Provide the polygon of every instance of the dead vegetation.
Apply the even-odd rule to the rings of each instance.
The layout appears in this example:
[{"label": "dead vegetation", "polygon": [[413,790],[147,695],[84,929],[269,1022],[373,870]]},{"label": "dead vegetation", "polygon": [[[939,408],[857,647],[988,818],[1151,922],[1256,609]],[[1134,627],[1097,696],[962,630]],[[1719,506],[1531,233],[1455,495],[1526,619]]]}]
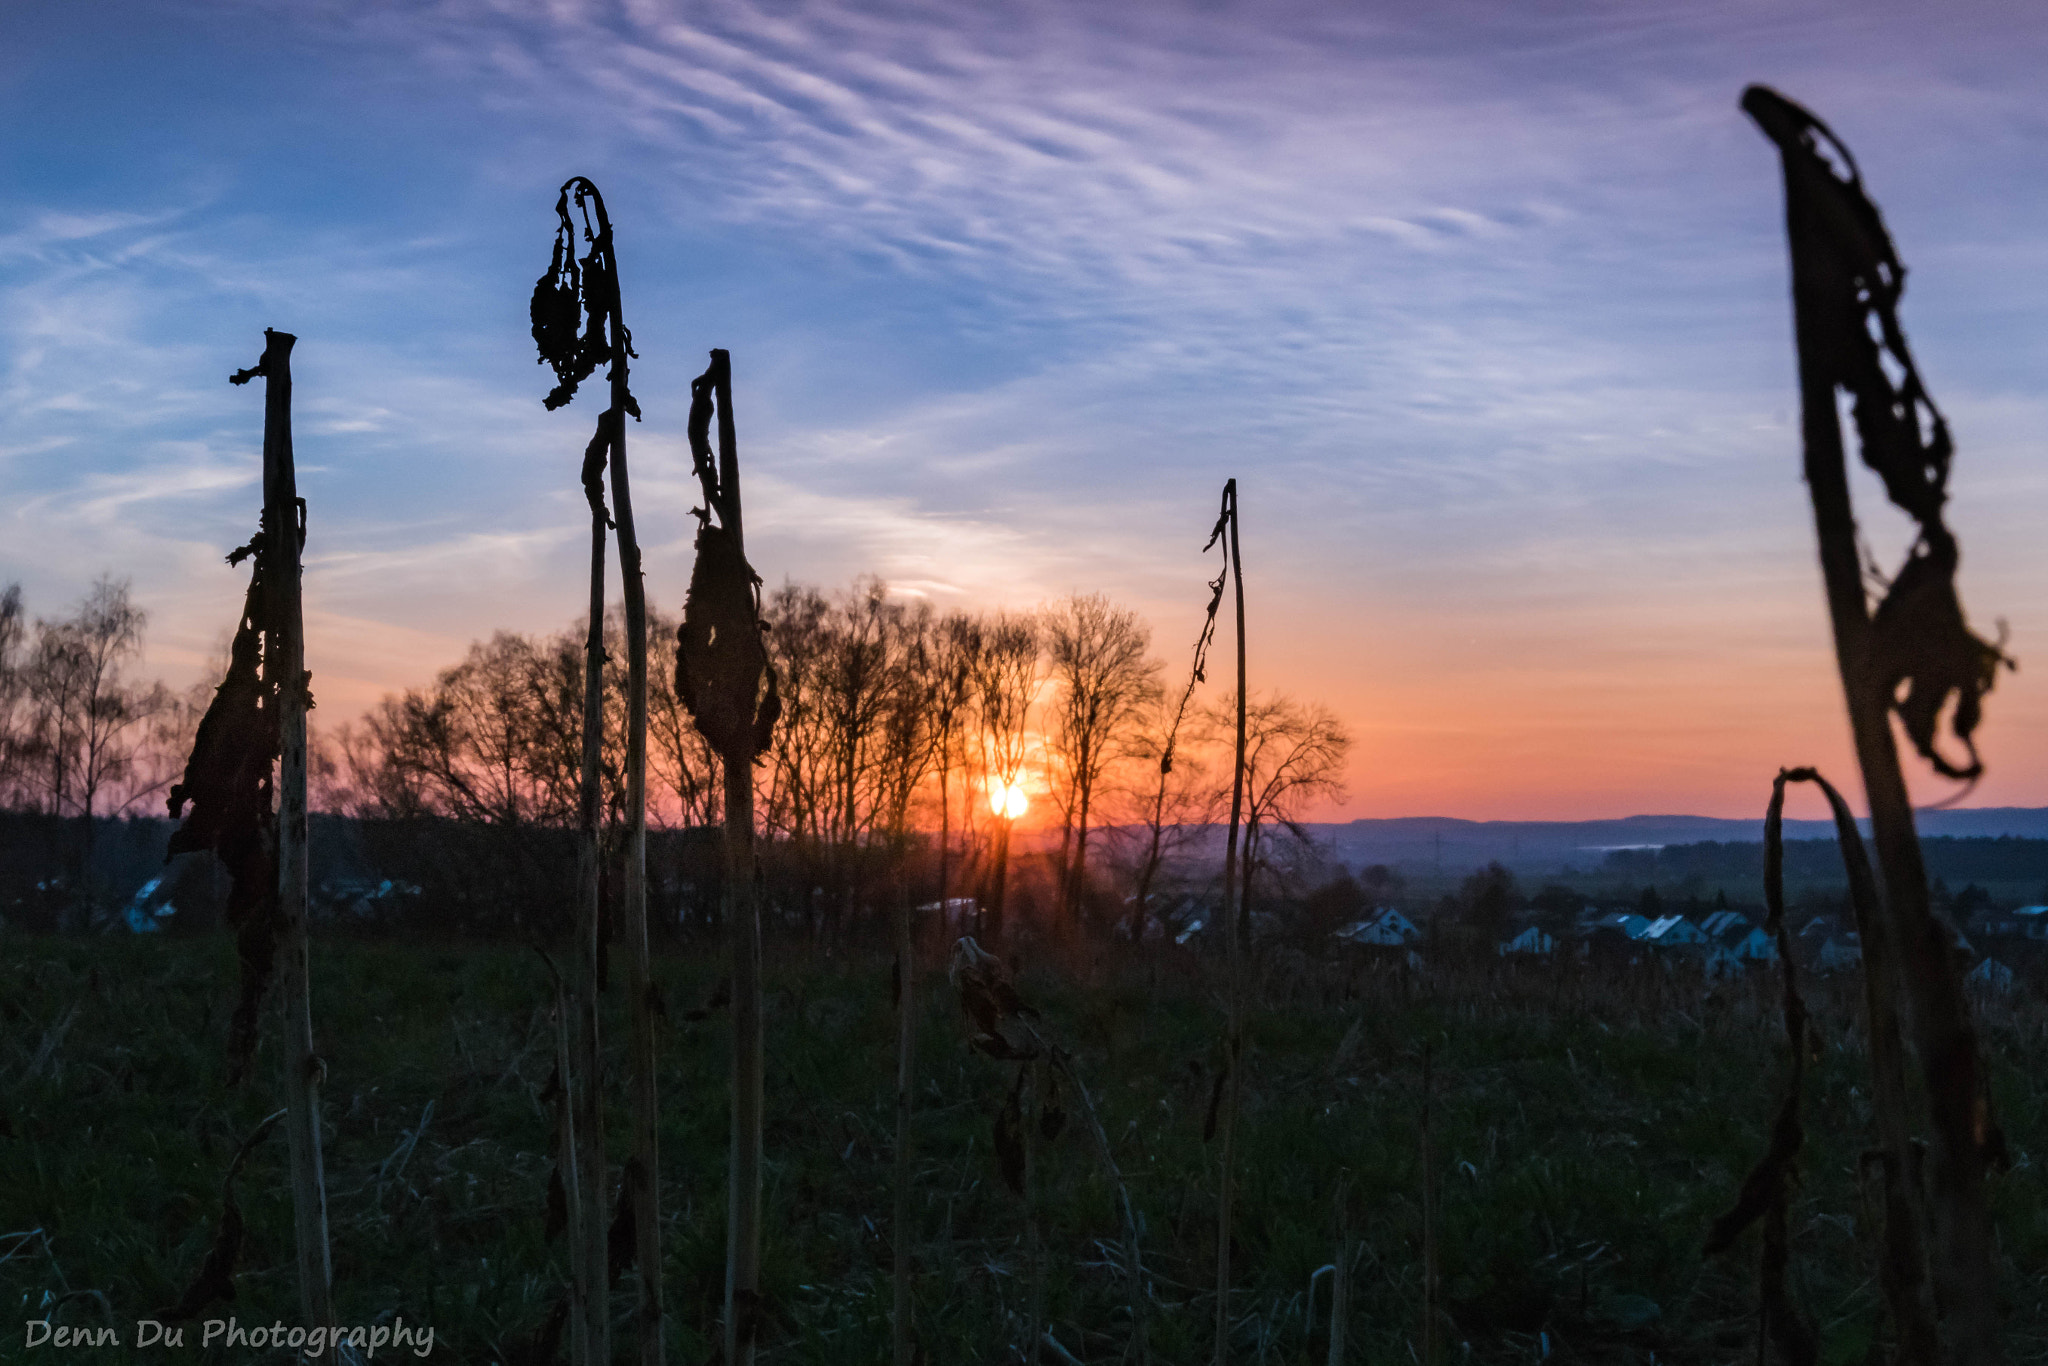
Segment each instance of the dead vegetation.
[{"label": "dead vegetation", "polygon": [[[1920,756],[1940,775],[1973,783],[1984,769],[1973,740],[1982,702],[2007,656],[1968,630],[1953,581],[1961,552],[1943,517],[1954,447],[1945,420],[1924,390],[1897,316],[1906,272],[1849,152],[1831,130],[1808,111],[1765,87],[1750,87],[1742,106],[1777,146],[1783,162],[1805,450],[1804,454],[1837,657],[1869,808],[1879,876],[1872,878],[1844,802],[1825,784],[1840,827],[1863,944],[1874,1084],[1878,1098],[1888,1229],[1883,1275],[1902,1361],[1987,1366],[2004,1361],[1986,1178],[2004,1159],[2004,1140],[1991,1116],[1981,1053],[1948,929],[1936,919],[1891,722],[1895,715]],[[1916,536],[1904,562],[1871,604],[1850,491],[1838,401],[1848,400],[1861,459],[1881,480],[1889,500],[1912,520]],[[1909,1095],[1902,1034],[1909,1038],[1918,1084]],[[1914,1130],[1926,1135],[1925,1164],[1916,1157]],[[1943,729],[1962,757],[1943,752]]]}]

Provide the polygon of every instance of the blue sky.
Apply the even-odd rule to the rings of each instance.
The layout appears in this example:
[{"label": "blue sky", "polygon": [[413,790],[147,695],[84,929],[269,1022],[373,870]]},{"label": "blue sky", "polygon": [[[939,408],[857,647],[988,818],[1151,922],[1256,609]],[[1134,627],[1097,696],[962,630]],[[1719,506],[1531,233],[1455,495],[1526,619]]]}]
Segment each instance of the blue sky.
[{"label": "blue sky", "polygon": [[[1735,109],[1742,85],[1760,79],[1813,106],[1849,141],[1913,271],[1903,313],[1929,385],[1958,435],[1954,509],[1972,618],[2007,621],[2023,672],[2002,678],[1983,733],[1993,769],[1971,804],[2048,804],[2048,694],[2029,667],[2048,638],[2048,475],[2041,470],[2048,293],[2048,25],[2019,5],[1059,4],[13,4],[0,22],[0,348],[0,575],[54,614],[103,570],[130,576],[152,616],[151,663],[179,682],[197,678],[234,614],[241,586],[219,560],[254,524],[261,402],[224,379],[256,358],[265,325],[293,331],[315,685],[330,724],[435,671],[492,628],[553,629],[580,610],[584,521],[575,470],[595,409],[545,413],[525,312],[564,177],[592,176],[612,208],[645,423],[632,434],[636,495],[654,598],[679,602],[688,567],[687,383],[713,345],[733,350],[752,556],[764,574],[838,585],[866,571],[944,604],[1013,605],[1099,588],[1145,611],[1177,668],[1202,602],[1199,547],[1224,477],[1242,482],[1255,684],[1330,701],[1360,738],[1346,814],[1571,817],[1665,810],[1750,814],[1780,762],[1850,767],[1799,470],[1775,153]],[[1881,555],[1900,542],[1870,483],[1860,489]]]}]

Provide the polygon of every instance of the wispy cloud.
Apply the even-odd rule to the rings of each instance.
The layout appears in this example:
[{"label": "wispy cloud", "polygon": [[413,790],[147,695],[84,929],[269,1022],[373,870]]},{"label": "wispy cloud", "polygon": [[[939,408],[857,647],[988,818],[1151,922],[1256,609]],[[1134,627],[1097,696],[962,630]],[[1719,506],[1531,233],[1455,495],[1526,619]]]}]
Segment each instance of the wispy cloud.
[{"label": "wispy cloud", "polygon": [[[414,680],[494,626],[548,627],[578,612],[583,513],[573,468],[592,413],[541,414],[524,313],[560,175],[583,170],[603,183],[620,227],[646,423],[632,437],[652,583],[680,596],[696,499],[681,433],[686,381],[712,343],[735,351],[756,555],[765,573],[836,582],[870,571],[939,601],[1023,601],[1100,586],[1146,609],[1175,641],[1199,608],[1199,543],[1223,477],[1243,479],[1266,678],[1335,699],[1373,736],[1428,730],[1449,750],[1388,746],[1364,756],[1390,806],[1472,793],[1492,754],[1605,757],[1571,800],[1628,803],[1672,764],[1721,801],[1801,734],[1834,734],[1813,586],[1796,462],[1777,184],[1769,151],[1733,110],[1742,82],[1767,78],[1816,103],[1850,138],[1915,270],[1907,321],[1963,443],[1955,509],[1970,552],[1964,586],[2025,640],[2048,638],[2038,441],[2048,284],[2035,229],[2048,198],[2035,89],[2048,37],[1963,5],[1932,28],[1913,7],[1461,4],[1408,10],[1300,4],[659,3],[655,0],[288,5],[253,0],[160,30],[203,73],[208,26],[256,13],[291,111],[275,140],[234,147],[211,133],[280,118],[286,102],[202,90],[159,117],[192,122],[196,154],[134,160],[121,193],[21,182],[0,222],[0,573],[54,604],[104,566],[137,574],[167,650],[200,660],[236,593],[217,556],[247,534],[260,405],[222,383],[274,325],[299,330],[299,454],[315,516],[309,584],[352,698]],[[1730,730],[1762,677],[1797,718],[1695,768],[1653,735],[1698,700]],[[1990,725],[2048,737],[2048,694],[2005,680]],[[170,13],[136,3],[137,32]]]}]

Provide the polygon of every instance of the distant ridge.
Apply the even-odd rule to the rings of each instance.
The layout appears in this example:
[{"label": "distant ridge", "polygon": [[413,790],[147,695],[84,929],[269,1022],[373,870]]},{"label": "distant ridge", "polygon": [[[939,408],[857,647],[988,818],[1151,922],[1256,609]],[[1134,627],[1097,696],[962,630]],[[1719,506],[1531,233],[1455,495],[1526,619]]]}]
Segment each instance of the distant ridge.
[{"label": "distant ridge", "polygon": [[[1382,863],[1417,872],[1463,873],[1492,861],[1529,873],[1596,868],[1613,849],[1707,842],[1761,843],[1762,812],[1748,820],[1672,814],[1585,821],[1475,821],[1449,817],[1408,817],[1311,824],[1306,827],[1336,861],[1355,866]],[[1916,814],[1919,832],[1926,837],[2012,837],[2048,839],[2048,808],[1988,807],[1922,810]],[[1786,819],[1786,839],[1832,839],[1832,821]]]}]

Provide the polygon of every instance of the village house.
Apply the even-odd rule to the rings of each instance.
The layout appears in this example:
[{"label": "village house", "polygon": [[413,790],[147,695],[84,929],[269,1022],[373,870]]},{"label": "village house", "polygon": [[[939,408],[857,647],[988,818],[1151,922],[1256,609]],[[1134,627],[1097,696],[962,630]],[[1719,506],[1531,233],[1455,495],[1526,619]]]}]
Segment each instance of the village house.
[{"label": "village house", "polygon": [[1660,918],[1647,925],[1638,937],[1643,942],[1662,949],[1681,948],[1694,949],[1704,947],[1708,942],[1708,938],[1699,927],[1679,914]]},{"label": "village house", "polygon": [[1703,922],[1702,929],[1714,945],[1740,964],[1774,961],[1777,957],[1776,946],[1771,936],[1736,912],[1716,912]]},{"label": "village house", "polygon": [[1497,953],[1502,956],[1518,954],[1549,955],[1555,950],[1556,944],[1554,937],[1532,924],[1497,946]]},{"label": "village house", "polygon": [[1402,947],[1420,941],[1421,935],[1417,927],[1396,909],[1389,907],[1376,908],[1371,916],[1337,930],[1334,936],[1343,942],[1363,946],[1386,947]]},{"label": "village house", "polygon": [[1615,931],[1632,941],[1639,940],[1652,922],[1642,916],[1626,911],[1612,911],[1594,920],[1587,930],[1588,936],[1603,930]]}]

